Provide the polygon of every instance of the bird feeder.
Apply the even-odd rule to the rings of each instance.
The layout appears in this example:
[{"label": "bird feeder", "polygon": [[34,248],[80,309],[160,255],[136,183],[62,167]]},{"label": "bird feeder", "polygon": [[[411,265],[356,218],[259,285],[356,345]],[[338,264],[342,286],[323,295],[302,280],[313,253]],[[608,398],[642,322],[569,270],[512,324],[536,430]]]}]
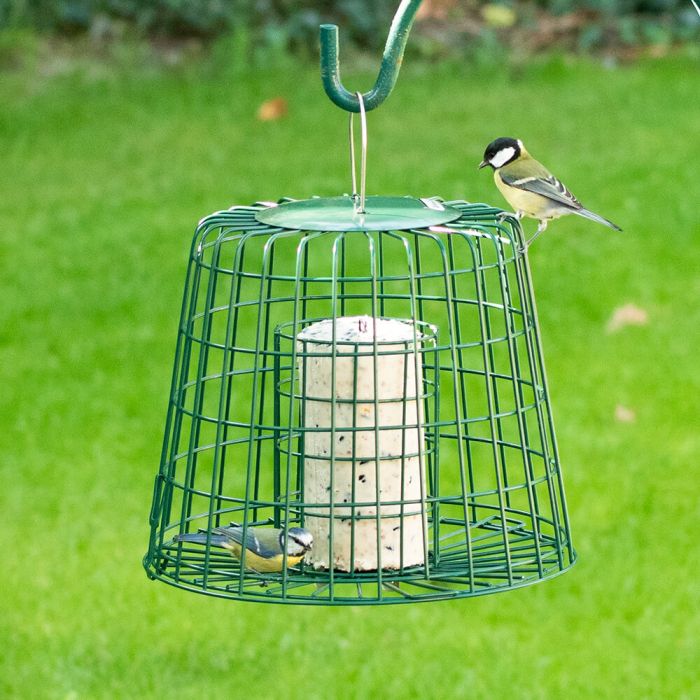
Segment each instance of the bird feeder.
[{"label": "bird feeder", "polygon": [[[150,577],[187,589],[228,599],[322,605],[401,603],[475,596],[524,586],[563,573],[574,561],[531,277],[519,221],[496,207],[437,198],[365,196],[367,134],[365,113],[381,104],[393,87],[410,26],[421,0],[404,0],[393,23],[377,83],[366,95],[345,90],[338,75],[336,26],[321,26],[322,74],[326,93],[349,114],[353,193],[337,197],[255,203],[212,214],[199,222],[190,251],[160,469],[155,479],[149,548],[143,563]],[[313,549],[293,565],[284,560],[278,571],[262,572],[246,564],[246,552],[237,558],[208,539],[199,543],[185,540],[186,535],[231,524],[247,529],[304,527],[313,537]],[[352,113],[362,116],[361,183],[357,185]]]}]

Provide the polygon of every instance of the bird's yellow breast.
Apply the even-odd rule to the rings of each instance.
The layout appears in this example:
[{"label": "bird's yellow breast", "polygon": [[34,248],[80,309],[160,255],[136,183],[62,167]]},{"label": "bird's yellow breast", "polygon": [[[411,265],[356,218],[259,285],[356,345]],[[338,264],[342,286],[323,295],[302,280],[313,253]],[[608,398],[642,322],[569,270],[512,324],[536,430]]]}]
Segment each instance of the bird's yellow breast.
[{"label": "bird's yellow breast", "polygon": [[[261,557],[250,550],[246,550],[245,559],[245,567],[260,573],[269,573],[282,571],[284,562],[284,558],[281,553],[269,558]],[[241,545],[235,542],[227,542],[222,545],[233,554],[233,556],[240,560],[241,558]],[[287,555],[287,567],[295,566],[302,560],[303,556],[291,556]]]}]

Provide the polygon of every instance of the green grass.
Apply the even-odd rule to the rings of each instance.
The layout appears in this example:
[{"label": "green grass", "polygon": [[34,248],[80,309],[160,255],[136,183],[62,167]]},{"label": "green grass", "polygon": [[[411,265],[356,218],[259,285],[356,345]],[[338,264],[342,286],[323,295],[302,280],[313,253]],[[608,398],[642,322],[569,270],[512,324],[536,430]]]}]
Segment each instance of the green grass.
[{"label": "green grass", "polygon": [[[499,69],[407,65],[391,100],[370,118],[369,191],[502,202],[488,174],[475,170],[487,142],[498,135],[517,135],[593,209],[621,224],[622,235],[573,216],[555,223],[530,251],[578,563],[566,576],[527,589],[473,600],[385,608],[317,609],[232,603],[190,594],[148,581],[140,565],[147,541],[147,517],[160,451],[186,254],[195,221],[210,211],[255,200],[341,193],[347,189],[346,117],[322,95],[316,68],[284,65],[275,70],[217,75],[208,65],[177,71],[87,69],[52,78],[29,68],[0,76],[0,286],[0,505],[3,516],[3,592],[0,598],[0,696],[23,698],[695,698],[700,696],[698,481],[700,390],[697,351],[700,323],[700,240],[698,170],[700,159],[700,66],[694,58],[672,58],[615,69],[556,59],[530,65],[515,78]],[[605,326],[614,309],[627,302],[647,309],[650,323],[608,334]],[[279,94],[290,100],[289,118],[263,124],[254,117],[259,102]],[[615,421],[617,403],[636,411],[635,423]],[[366,85],[372,77],[345,72],[348,85]]]}]

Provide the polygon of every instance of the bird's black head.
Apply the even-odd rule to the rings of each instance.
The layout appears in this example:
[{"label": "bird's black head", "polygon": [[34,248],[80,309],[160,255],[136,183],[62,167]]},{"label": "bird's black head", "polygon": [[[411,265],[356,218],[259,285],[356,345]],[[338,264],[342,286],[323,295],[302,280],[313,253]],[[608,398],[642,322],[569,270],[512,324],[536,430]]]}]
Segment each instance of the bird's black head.
[{"label": "bird's black head", "polygon": [[484,158],[478,168],[482,168],[488,165],[495,169],[499,168],[508,163],[518,158],[523,150],[522,141],[507,137],[500,137],[489,144],[486,149],[484,154]]}]

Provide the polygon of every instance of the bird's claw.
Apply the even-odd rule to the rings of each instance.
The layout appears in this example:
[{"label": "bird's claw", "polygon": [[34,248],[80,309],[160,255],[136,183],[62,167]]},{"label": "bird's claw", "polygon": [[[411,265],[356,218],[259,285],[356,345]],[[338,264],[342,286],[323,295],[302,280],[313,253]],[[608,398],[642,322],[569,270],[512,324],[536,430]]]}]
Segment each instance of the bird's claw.
[{"label": "bird's claw", "polygon": [[514,219],[519,222],[524,217],[524,212],[517,210],[519,211],[511,212],[503,211],[499,212],[496,217],[500,223],[505,219]]}]

